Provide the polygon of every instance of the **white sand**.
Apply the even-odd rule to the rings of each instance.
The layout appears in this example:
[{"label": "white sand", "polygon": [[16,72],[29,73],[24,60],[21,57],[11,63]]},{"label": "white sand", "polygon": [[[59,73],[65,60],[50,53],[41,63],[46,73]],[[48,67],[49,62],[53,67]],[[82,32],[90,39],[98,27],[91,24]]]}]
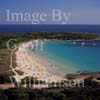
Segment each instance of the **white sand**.
[{"label": "white sand", "polygon": [[[38,60],[34,58],[33,60],[33,57],[30,55],[29,55],[27,50],[29,46],[31,43],[31,42],[35,42],[36,41],[32,41],[30,42],[24,43],[19,46],[18,51],[16,51],[16,59],[17,67],[15,69],[19,70],[25,73],[23,74],[25,75],[23,75],[18,79],[18,77],[17,78],[18,81],[19,79],[19,81],[27,76],[32,76],[38,79],[39,80],[41,80],[49,83],[52,82],[59,82],[63,80],[65,78],[63,78],[59,76],[53,75],[48,72],[46,68],[47,67],[43,65],[47,65],[42,63],[46,63],[41,61],[43,60]],[[19,75],[14,76],[16,77],[17,76]]]}]

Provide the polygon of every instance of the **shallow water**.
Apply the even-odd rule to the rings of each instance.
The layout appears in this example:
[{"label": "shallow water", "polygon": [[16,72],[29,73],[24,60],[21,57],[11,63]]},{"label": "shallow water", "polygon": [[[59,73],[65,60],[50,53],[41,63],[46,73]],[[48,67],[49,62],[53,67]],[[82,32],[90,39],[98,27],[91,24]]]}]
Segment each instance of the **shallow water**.
[{"label": "shallow water", "polygon": [[42,52],[38,51],[33,53],[37,54],[42,56],[40,57],[44,57],[42,58],[49,63],[49,70],[52,71],[52,72],[60,75],[64,75],[68,73],[72,73],[78,71],[82,71],[95,72],[100,71],[100,52],[99,54],[100,50],[100,41],[92,41],[84,42],[84,41],[73,43],[75,42],[59,41],[47,41],[49,42],[44,42],[43,48],[44,47],[43,51]]}]

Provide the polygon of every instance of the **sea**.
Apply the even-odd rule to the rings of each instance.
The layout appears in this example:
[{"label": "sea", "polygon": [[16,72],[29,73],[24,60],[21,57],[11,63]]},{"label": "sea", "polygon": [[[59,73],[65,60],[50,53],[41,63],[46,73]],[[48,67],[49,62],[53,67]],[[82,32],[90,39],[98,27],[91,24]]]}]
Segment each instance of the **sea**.
[{"label": "sea", "polygon": [[32,25],[24,24],[2,24],[4,25],[0,25],[0,33],[6,33],[13,32],[11,33],[20,32],[78,32],[89,33],[100,34],[100,25],[47,25],[49,24],[45,25],[47,24],[43,25],[34,25],[30,24]]},{"label": "sea", "polygon": [[61,75],[63,76],[67,74],[70,74],[80,72],[90,72],[88,73],[95,72],[100,72],[100,52],[99,54],[100,50],[100,41],[81,41],[73,42],[69,41],[71,42],[65,41],[45,41],[43,47],[43,51],[38,51],[38,55],[39,54],[43,56],[45,61],[49,62],[51,65],[51,67],[49,69],[52,73],[56,73],[57,75]]},{"label": "sea", "polygon": [[[52,66],[48,68],[51,70],[51,71],[60,75],[62,74],[63,75],[67,74],[68,72],[71,73],[80,71],[85,72],[100,72],[100,41],[85,41],[77,42],[59,41],[46,41],[45,43],[44,41],[43,47],[44,47],[42,52],[38,52],[38,54],[42,55],[44,58],[44,60],[47,60],[51,65]],[[0,33],[2,34],[9,33],[13,33],[13,34],[17,32],[80,32],[84,34],[87,33],[96,34],[100,34],[100,25],[19,25],[13,24],[15,25],[0,25]]]}]

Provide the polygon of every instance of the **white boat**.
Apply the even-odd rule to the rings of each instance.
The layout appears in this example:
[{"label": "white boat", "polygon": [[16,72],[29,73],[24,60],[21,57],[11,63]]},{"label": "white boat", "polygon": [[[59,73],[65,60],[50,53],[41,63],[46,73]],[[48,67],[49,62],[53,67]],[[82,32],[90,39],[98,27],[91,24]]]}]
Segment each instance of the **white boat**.
[{"label": "white boat", "polygon": [[87,43],[83,42],[82,41],[81,46],[83,46]]},{"label": "white boat", "polygon": [[75,40],[73,43],[74,44],[76,44]]}]

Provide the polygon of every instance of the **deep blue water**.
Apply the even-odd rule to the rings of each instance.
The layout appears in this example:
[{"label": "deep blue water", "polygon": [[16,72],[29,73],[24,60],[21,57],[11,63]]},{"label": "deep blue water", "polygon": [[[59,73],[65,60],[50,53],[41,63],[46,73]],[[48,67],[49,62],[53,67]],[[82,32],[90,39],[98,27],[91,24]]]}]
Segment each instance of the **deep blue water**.
[{"label": "deep blue water", "polygon": [[82,71],[95,72],[100,71],[100,41],[93,41],[85,42],[85,45],[82,46],[82,43],[84,42],[76,42],[76,44],[73,44],[73,42],[56,41],[55,41],[48,41],[50,42],[45,42],[44,45],[44,49],[43,54],[52,60],[56,61],[55,62],[60,64],[61,65],[56,67],[60,67],[60,70],[61,68],[63,72],[64,70],[63,74],[66,74],[67,70],[67,67],[76,69],[76,71]]},{"label": "deep blue water", "polygon": [[83,32],[94,33],[98,33],[99,35],[100,31],[100,25],[0,25],[0,32],[44,32],[42,31],[46,32],[44,31],[49,32],[49,31],[52,32],[66,32],[64,31],[69,32]]}]

